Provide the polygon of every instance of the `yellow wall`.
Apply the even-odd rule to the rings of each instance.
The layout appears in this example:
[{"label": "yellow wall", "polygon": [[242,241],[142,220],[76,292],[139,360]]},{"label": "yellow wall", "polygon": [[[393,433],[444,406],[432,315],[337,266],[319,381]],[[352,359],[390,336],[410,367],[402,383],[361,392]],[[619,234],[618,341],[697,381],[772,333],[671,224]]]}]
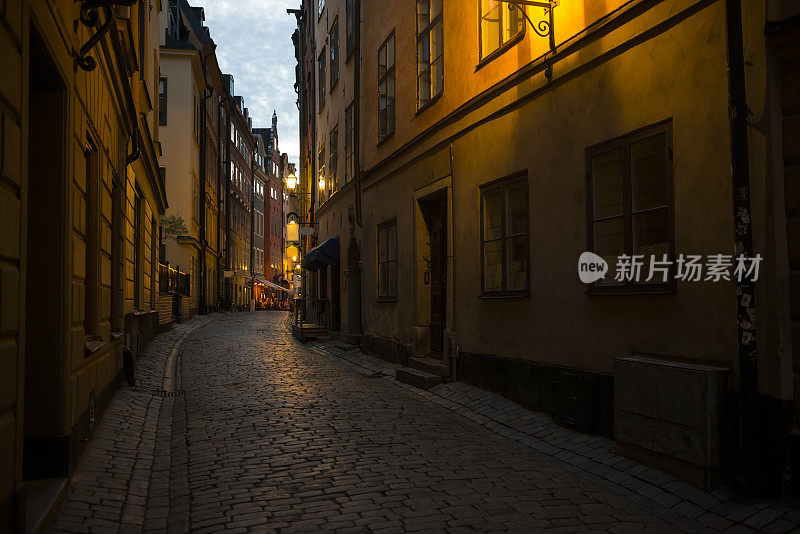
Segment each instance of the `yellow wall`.
[{"label": "yellow wall", "polygon": [[[449,305],[447,327],[456,331],[460,351],[498,355],[608,372],[612,369],[613,358],[636,352],[703,360],[736,367],[735,289],[732,283],[679,284],[677,294],[641,296],[588,296],[576,273],[577,257],[587,248],[585,148],[661,121],[672,119],[674,156],[675,241],[677,254],[729,253],[733,243],[729,152],[728,127],[724,5],[719,1],[692,12],[693,0],[664,1],[607,34],[585,43],[553,66],[553,81],[548,84],[543,72],[514,79],[514,74],[547,49],[547,41],[528,30],[524,40],[478,70],[477,3],[444,2],[445,92],[436,104],[415,116],[416,94],[413,8],[398,1],[384,12],[396,15],[365,23],[364,111],[362,121],[364,176],[363,283],[365,333],[415,343],[414,325],[424,325],[428,311],[418,266],[423,254],[416,241],[424,229],[416,212],[415,192],[439,180],[450,185]],[[529,186],[531,297],[519,299],[480,300],[479,185],[521,171],[527,171]],[[375,52],[393,27],[397,37],[397,131],[380,147],[369,141],[376,133]],[[376,302],[376,225],[393,217],[398,217],[399,298],[397,303]],[[564,2],[556,8],[556,44],[561,49],[590,22],[618,6],[596,2]],[[515,80],[496,92],[485,93],[504,79]],[[427,130],[428,135],[402,150],[398,149]],[[686,20],[674,17],[688,8]],[[666,21],[662,30],[644,33]]]},{"label": "yellow wall", "polygon": [[[157,102],[156,61],[157,10],[145,13],[146,19],[140,22],[137,8],[131,8],[129,18],[118,18],[118,28],[137,42],[139,23],[147,24],[144,73],[133,72],[132,92],[135,109],[119,97],[122,83],[129,81],[107,37],[89,53],[99,64],[93,72],[76,71],[71,53],[87,41],[92,33],[77,21],[81,4],[68,0],[8,0],[0,10],[0,45],[4,57],[0,74],[0,146],[3,156],[0,160],[0,221],[4,229],[0,238],[0,430],[0,522],[11,525],[10,494],[22,486],[22,436],[84,438],[86,415],[92,398],[99,399],[120,372],[122,343],[136,343],[119,334],[126,323],[122,314],[133,312],[133,196],[137,183],[142,193],[142,248],[140,312],[152,310],[151,224],[165,208],[165,196],[154,165],[158,136],[154,110],[148,102]],[[31,27],[35,28],[62,82],[65,116],[53,126],[63,124],[62,159],[53,161],[53,192],[63,187],[63,225],[53,231],[63,230],[62,250],[44,251],[28,239],[27,204],[39,200],[28,197],[28,150],[44,157],[59,153],[45,144],[28,147],[28,64],[30,57]],[[49,327],[46,354],[25,354],[25,279],[28,269],[41,266],[49,252],[64,264],[53,303],[30,302],[31,311],[58,317]],[[124,295],[116,317],[112,317],[112,191],[116,180],[126,200],[124,225]],[[87,355],[84,322],[87,231],[86,215],[88,207],[96,227],[96,293],[89,296],[96,309],[93,331],[100,349]],[[42,381],[55,384],[51,391],[29,403],[31,412],[24,414],[25,388],[24,367],[41,365]],[[95,204],[87,207],[85,151],[87,136],[96,147]],[[129,136],[136,125],[142,131],[141,156],[132,166],[125,166],[125,158],[132,149]],[[130,49],[122,42],[123,54],[138,55],[138,48]]]}]

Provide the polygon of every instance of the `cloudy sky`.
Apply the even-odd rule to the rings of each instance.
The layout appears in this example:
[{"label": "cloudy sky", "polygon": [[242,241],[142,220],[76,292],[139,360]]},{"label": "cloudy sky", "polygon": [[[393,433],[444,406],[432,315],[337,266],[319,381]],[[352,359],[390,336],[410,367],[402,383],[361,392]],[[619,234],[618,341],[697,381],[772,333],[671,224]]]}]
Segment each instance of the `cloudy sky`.
[{"label": "cloudy sky", "polygon": [[286,13],[286,8],[299,8],[301,0],[189,0],[190,6],[203,6],[206,18],[205,23],[210,29],[212,37],[217,45],[217,55],[222,71],[233,75],[236,94],[243,96],[252,118],[254,127],[270,127],[273,109],[277,110],[278,118],[279,149],[288,154],[290,162],[297,163],[299,151],[297,96],[293,89],[295,60],[291,36],[297,26],[295,17]]}]

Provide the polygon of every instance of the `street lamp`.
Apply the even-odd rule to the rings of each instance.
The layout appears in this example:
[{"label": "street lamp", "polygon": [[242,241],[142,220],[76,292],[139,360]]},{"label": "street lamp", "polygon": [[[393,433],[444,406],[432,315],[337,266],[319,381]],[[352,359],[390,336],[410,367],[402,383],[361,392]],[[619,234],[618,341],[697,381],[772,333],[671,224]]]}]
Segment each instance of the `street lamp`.
[{"label": "street lamp", "polygon": [[297,186],[297,178],[295,174],[291,172],[287,178],[287,188],[290,192],[294,192]]},{"label": "street lamp", "polygon": [[320,173],[318,183],[320,191],[324,191],[326,182],[325,179],[324,174]]}]

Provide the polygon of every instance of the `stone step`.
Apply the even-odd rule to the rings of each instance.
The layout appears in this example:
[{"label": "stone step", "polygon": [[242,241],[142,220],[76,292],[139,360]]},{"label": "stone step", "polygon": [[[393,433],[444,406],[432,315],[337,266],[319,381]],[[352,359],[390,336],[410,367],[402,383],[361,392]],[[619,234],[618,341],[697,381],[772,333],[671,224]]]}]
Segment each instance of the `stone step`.
[{"label": "stone step", "polygon": [[421,389],[427,390],[442,382],[442,377],[416,369],[408,367],[397,368],[396,371],[395,378],[401,382],[417,387]]},{"label": "stone step", "polygon": [[25,534],[32,534],[48,531],[51,523],[55,520],[66,497],[67,491],[67,478],[54,478],[25,482],[22,492],[25,503]]},{"label": "stone step", "polygon": [[449,377],[450,373],[449,367],[443,364],[441,360],[428,357],[411,357],[408,361],[408,366],[415,369],[423,371],[427,373],[439,376],[444,378]]}]

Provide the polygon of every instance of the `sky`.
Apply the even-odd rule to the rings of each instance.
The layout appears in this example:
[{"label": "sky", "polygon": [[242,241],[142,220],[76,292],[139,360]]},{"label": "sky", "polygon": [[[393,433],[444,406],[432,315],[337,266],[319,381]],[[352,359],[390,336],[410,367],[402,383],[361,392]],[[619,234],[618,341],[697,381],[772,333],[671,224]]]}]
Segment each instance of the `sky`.
[{"label": "sky", "polygon": [[222,72],[233,75],[235,94],[242,96],[252,118],[254,128],[270,127],[274,108],[278,116],[279,150],[288,154],[290,163],[297,163],[299,158],[298,111],[296,105],[297,96],[294,90],[296,61],[291,37],[296,27],[296,18],[285,11],[289,8],[299,8],[301,0],[188,0],[190,5],[205,8],[205,25],[210,28],[211,36],[217,46],[216,53]]}]

